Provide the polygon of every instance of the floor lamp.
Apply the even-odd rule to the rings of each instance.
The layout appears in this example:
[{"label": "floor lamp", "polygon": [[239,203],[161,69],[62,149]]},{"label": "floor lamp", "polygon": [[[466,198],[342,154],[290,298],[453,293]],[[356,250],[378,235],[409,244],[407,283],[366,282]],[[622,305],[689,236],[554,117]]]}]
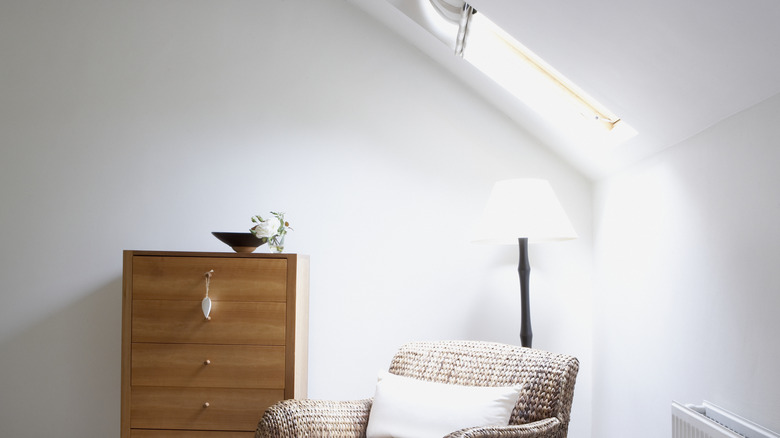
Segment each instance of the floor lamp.
[{"label": "floor lamp", "polygon": [[518,272],[520,280],[521,298],[521,326],[520,337],[522,346],[532,348],[532,333],[530,315],[529,288],[530,266],[528,256],[528,243],[576,239],[577,235],[561,205],[548,182],[540,179],[512,179],[495,182],[481,220],[475,243],[500,244],[519,244],[519,255]]}]

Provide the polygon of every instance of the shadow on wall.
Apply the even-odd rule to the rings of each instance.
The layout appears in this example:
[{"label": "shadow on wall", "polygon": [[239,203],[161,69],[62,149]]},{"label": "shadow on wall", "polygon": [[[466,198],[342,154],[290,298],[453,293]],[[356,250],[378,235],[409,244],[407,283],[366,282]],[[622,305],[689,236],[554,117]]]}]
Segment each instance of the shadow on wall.
[{"label": "shadow on wall", "polygon": [[49,436],[68,438],[103,437],[119,435],[121,344],[121,278],[117,278],[47,318],[31,325],[29,329],[0,344],[0,394],[0,436],[17,438]]}]

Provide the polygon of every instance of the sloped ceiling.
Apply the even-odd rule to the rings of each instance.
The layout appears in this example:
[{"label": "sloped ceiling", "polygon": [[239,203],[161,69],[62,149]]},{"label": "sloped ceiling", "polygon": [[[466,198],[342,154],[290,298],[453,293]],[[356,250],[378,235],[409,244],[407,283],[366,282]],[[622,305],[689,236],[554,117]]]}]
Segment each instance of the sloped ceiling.
[{"label": "sloped ceiling", "polygon": [[780,3],[775,0],[753,0],[746,2],[723,0],[700,2],[689,0],[658,0],[653,2],[629,0],[603,2],[500,0],[471,0],[471,4],[636,129],[638,136],[617,146],[593,147],[568,136],[564,127],[550,125],[451,53],[449,49],[394,6],[400,0],[348,0],[398,33],[457,75],[586,175],[596,180],[652,154],[683,141],[722,120],[780,92]]}]

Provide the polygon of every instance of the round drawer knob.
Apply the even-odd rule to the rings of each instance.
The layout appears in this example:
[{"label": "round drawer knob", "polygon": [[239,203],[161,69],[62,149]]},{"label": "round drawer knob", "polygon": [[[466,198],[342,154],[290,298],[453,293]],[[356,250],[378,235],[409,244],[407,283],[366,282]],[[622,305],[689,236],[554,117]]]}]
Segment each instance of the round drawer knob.
[{"label": "round drawer knob", "polygon": [[207,408],[211,405],[210,404],[209,402],[205,402],[203,405],[203,408]]},{"label": "round drawer knob", "polygon": [[211,362],[209,359],[207,359],[204,361],[204,365],[208,365],[212,363]]}]

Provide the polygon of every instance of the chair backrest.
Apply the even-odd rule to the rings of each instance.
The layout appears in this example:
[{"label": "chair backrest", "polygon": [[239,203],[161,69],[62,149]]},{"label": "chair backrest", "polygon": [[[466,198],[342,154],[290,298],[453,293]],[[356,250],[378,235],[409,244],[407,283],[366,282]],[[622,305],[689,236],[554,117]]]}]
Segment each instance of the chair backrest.
[{"label": "chair backrest", "polygon": [[575,357],[510,345],[476,341],[441,341],[437,342],[414,342],[402,346],[392,360],[389,371],[394,374],[429,381],[470,386],[508,386],[519,385],[523,388],[510,420],[510,424],[523,424],[557,416],[566,430],[569,423],[574,388],[579,362]]}]

